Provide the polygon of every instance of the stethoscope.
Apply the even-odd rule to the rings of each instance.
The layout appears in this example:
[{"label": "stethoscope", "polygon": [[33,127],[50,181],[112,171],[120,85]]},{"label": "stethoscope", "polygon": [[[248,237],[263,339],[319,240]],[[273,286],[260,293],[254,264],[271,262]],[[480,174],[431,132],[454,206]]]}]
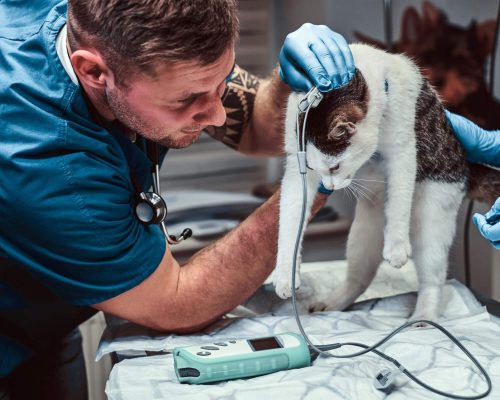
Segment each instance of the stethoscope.
[{"label": "stethoscope", "polygon": [[137,218],[143,225],[159,224],[167,241],[171,245],[178,244],[192,236],[192,230],[189,228],[184,229],[181,234],[177,237],[168,233],[165,221],[167,214],[167,205],[161,194],[159,174],[160,145],[145,139],[146,147],[145,151],[151,163],[152,184],[152,191],[142,191],[135,171],[131,167],[131,176],[136,192],[135,204],[134,211]]}]

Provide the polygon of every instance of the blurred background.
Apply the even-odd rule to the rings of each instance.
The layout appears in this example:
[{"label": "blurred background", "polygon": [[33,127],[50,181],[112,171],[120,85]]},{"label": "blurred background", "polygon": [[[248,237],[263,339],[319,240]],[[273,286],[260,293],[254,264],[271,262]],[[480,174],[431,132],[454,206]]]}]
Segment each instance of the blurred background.
[{"label": "blurred background", "polygon": [[[496,21],[499,8],[499,0],[436,0],[432,1],[410,0],[312,0],[307,2],[299,0],[239,0],[241,32],[237,52],[237,63],[243,68],[261,77],[267,77],[276,65],[279,51],[286,35],[307,22],[327,25],[351,42],[364,41],[393,52],[404,52],[414,58],[439,92],[447,108],[468,117],[483,127],[500,129],[500,61],[493,57],[499,46],[496,37]],[[161,186],[169,208],[168,223],[174,233],[179,233],[184,226],[193,227],[194,237],[174,248],[174,255],[181,262],[232,228],[261,203],[279,182],[282,172],[283,160],[243,156],[205,135],[188,149],[170,151],[161,169]],[[449,277],[458,279],[486,296],[500,300],[500,253],[478,234],[474,226],[468,223],[470,212],[484,212],[492,206],[465,200],[459,217],[457,233],[450,257]],[[303,261],[344,260],[346,239],[354,209],[354,200],[341,191],[331,196],[327,207],[309,228],[304,247]],[[84,337],[91,398],[96,400],[105,398],[103,390],[110,366],[108,358],[94,364],[95,349],[104,325],[101,314],[81,326]]]}]

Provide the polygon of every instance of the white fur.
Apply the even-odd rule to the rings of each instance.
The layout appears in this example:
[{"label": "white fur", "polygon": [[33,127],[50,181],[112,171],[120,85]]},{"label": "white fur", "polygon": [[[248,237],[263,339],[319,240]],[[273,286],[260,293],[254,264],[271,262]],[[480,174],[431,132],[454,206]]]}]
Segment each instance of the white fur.
[{"label": "white fur", "polygon": [[[313,309],[343,309],[352,303],[369,285],[380,263],[384,259],[397,269],[406,264],[413,250],[419,278],[419,295],[414,316],[423,319],[437,319],[442,288],[446,276],[448,252],[455,232],[456,216],[465,191],[463,185],[428,181],[416,183],[415,106],[423,80],[416,66],[406,56],[389,54],[365,45],[350,45],[356,64],[368,84],[369,99],[366,117],[356,124],[357,129],[347,150],[338,157],[327,157],[311,144],[306,145],[308,165],[314,170],[307,173],[307,189],[306,222],[320,181],[328,188],[362,191],[359,195],[354,220],[348,237],[347,252],[349,271],[345,284],[342,288],[322,299],[311,299]],[[296,235],[300,219],[302,201],[301,178],[298,170],[296,134],[297,103],[304,95],[293,93],[289,97],[285,123],[285,148],[288,155],[282,185],[277,263],[273,278],[277,294],[283,298],[291,297],[291,273]],[[380,161],[369,160],[376,151],[382,156]],[[340,163],[340,168],[332,174],[328,168]],[[385,92],[385,80],[389,81],[389,92]],[[297,270],[296,286],[300,286],[300,277]],[[410,224],[412,239],[410,243]]]}]

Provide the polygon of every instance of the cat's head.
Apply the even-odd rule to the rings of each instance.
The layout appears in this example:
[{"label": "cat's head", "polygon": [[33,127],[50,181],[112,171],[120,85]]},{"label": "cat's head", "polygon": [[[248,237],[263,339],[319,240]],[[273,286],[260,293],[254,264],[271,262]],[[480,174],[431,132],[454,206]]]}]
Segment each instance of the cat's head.
[{"label": "cat's head", "polygon": [[358,169],[372,156],[376,149],[378,139],[376,134],[368,134],[368,132],[375,132],[377,129],[366,129],[368,124],[366,120],[369,96],[367,84],[360,72],[357,71],[352,81],[347,85],[326,94],[318,107],[311,110],[308,116],[306,132],[308,166],[316,171],[321,175],[323,184],[326,188],[335,190],[343,188],[349,185]]}]

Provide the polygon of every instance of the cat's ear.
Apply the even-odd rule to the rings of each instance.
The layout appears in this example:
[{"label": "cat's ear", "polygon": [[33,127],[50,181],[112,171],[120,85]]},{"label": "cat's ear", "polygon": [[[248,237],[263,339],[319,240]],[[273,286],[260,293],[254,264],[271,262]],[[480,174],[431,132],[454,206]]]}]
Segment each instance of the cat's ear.
[{"label": "cat's ear", "polygon": [[414,7],[409,7],[405,9],[402,19],[401,26],[401,44],[404,50],[408,52],[408,46],[415,46],[418,42],[421,37],[422,33],[422,22],[420,16]]},{"label": "cat's ear", "polygon": [[482,56],[485,57],[492,52],[494,44],[496,31],[496,24],[495,20],[488,20],[482,22],[478,24],[474,24],[472,28],[474,31],[477,41],[477,49]]},{"label": "cat's ear", "polygon": [[368,36],[358,31],[354,31],[354,35],[360,42],[368,44],[380,49],[385,50],[387,50],[387,45],[382,42]]},{"label": "cat's ear", "polygon": [[422,6],[423,14],[423,21],[425,29],[434,31],[434,30],[439,28],[446,24],[447,20],[446,14],[439,9],[430,2],[426,0],[424,1]]},{"label": "cat's ear", "polygon": [[339,138],[347,134],[351,135],[355,133],[357,129],[355,124],[351,122],[347,121],[342,121],[335,124],[330,131],[327,138],[332,140],[336,138]]}]

